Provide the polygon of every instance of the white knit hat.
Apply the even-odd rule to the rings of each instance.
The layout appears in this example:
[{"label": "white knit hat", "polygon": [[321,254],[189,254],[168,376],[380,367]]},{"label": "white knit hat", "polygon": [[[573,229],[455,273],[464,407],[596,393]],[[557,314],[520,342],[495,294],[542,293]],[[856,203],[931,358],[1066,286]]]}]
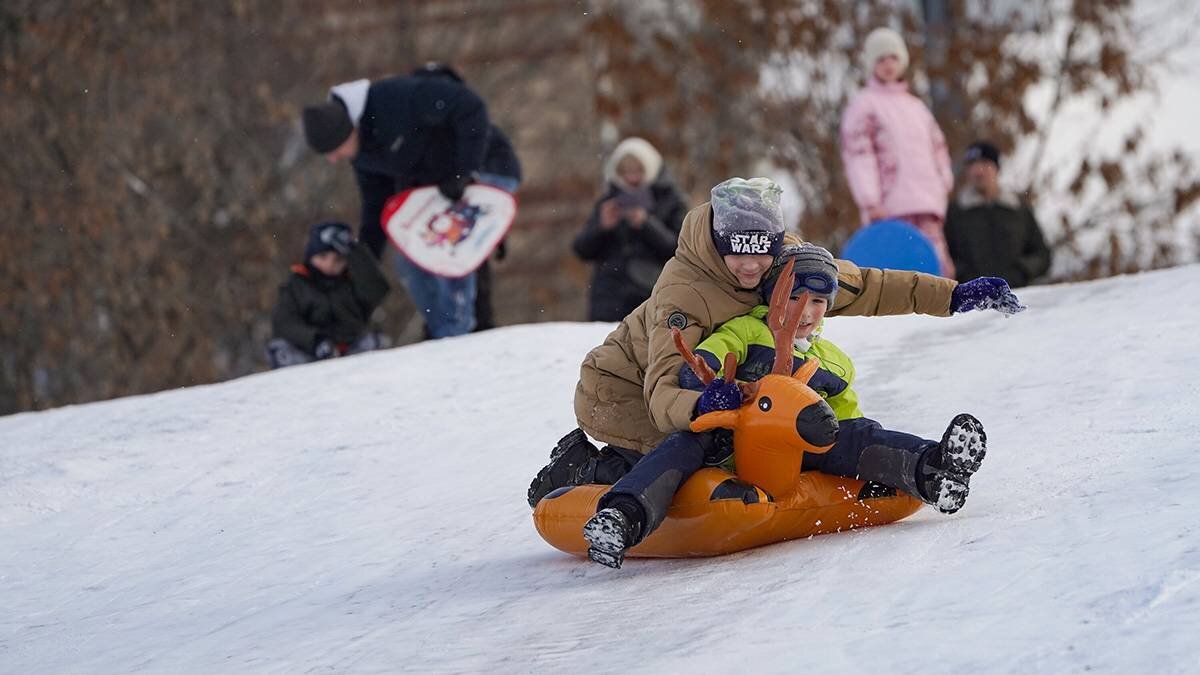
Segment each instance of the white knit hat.
[{"label": "white knit hat", "polygon": [[625,156],[632,156],[641,163],[645,172],[645,185],[654,184],[662,169],[663,160],[661,155],[653,145],[644,139],[637,137],[628,137],[618,144],[606,162],[604,169],[605,179],[626,191],[633,189],[617,174],[616,167]]},{"label": "white knit hat", "polygon": [[863,54],[864,66],[868,74],[873,73],[877,61],[884,56],[893,55],[899,59],[902,73],[906,70],[909,63],[909,57],[907,49],[901,36],[895,31],[889,28],[881,27],[872,31],[865,40]]}]

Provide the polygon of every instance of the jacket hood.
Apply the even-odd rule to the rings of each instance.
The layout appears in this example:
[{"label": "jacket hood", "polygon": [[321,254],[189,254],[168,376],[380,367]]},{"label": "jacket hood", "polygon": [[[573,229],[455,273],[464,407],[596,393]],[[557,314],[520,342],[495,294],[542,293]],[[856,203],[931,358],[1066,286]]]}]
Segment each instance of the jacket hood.
[{"label": "jacket hood", "polygon": [[604,169],[604,176],[606,181],[625,191],[635,190],[617,175],[616,168],[620,161],[627,156],[632,156],[643,165],[646,175],[646,184],[643,189],[657,182],[663,167],[663,160],[661,155],[652,144],[642,138],[632,137],[625,139],[618,144],[606,162]]},{"label": "jacket hood", "polygon": [[[717,250],[712,238],[712,208],[708,201],[690,210],[684,219],[679,236],[675,257],[690,266],[702,271],[709,277],[731,287],[733,291],[741,290],[737,279],[730,270]],[[752,290],[746,292],[757,293]]]},{"label": "jacket hood", "polygon": [[371,82],[367,79],[361,79],[336,85],[330,89],[330,96],[339,99],[345,106],[355,127],[358,127],[364,111]]}]

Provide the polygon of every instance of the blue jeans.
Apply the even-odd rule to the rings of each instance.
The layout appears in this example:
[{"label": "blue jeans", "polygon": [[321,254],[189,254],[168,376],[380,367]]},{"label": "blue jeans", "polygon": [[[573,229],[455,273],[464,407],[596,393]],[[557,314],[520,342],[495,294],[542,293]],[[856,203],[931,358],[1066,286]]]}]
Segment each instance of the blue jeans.
[{"label": "blue jeans", "polygon": [[393,255],[393,262],[397,275],[405,285],[418,311],[422,315],[431,338],[437,339],[471,333],[475,325],[476,280],[474,273],[459,279],[438,276],[422,270],[401,253],[397,252]]},{"label": "blue jeans", "polygon": [[[475,308],[477,287],[475,273],[459,279],[437,276],[421,269],[402,254],[396,253],[393,257],[393,264],[397,274],[406,287],[418,311],[424,319],[430,337],[434,339],[469,334],[476,326]],[[515,191],[519,182],[514,178],[496,174],[478,173],[475,178],[479,183],[493,186],[511,193]]]}]

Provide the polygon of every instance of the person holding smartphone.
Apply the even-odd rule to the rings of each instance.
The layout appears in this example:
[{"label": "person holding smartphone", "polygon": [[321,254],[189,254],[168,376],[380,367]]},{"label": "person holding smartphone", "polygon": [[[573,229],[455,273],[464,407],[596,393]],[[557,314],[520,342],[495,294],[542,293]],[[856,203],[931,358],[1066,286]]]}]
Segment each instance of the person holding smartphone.
[{"label": "person holding smartphone", "polygon": [[594,263],[595,267],[589,287],[588,319],[592,321],[620,321],[648,298],[666,261],[674,255],[682,222],[687,210],[686,201],[666,172],[661,155],[647,140],[631,137],[620,142],[605,164],[606,191],[596,204],[588,221],[573,243],[574,250],[581,259]]}]

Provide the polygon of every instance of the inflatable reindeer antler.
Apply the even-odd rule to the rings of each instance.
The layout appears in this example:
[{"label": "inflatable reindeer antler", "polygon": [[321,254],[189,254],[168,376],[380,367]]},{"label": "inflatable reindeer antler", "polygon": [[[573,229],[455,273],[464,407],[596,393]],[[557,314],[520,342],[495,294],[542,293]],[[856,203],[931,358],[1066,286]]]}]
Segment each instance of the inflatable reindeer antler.
[{"label": "inflatable reindeer antler", "polygon": [[[704,359],[694,354],[683,340],[681,332],[678,328],[672,328],[672,334],[676,348],[683,357],[689,366],[703,384],[707,385],[717,378],[715,373]],[[725,356],[723,367],[724,379],[727,383],[733,382],[737,365],[736,354],[729,351]]]},{"label": "inflatable reindeer antler", "polygon": [[801,295],[799,304],[792,306],[789,302],[794,283],[794,260],[789,260],[776,282],[772,293],[766,322],[774,338],[775,350],[775,358],[772,370],[772,374],[790,375],[793,359],[791,346],[802,318],[802,314],[809,299],[808,290]]}]

